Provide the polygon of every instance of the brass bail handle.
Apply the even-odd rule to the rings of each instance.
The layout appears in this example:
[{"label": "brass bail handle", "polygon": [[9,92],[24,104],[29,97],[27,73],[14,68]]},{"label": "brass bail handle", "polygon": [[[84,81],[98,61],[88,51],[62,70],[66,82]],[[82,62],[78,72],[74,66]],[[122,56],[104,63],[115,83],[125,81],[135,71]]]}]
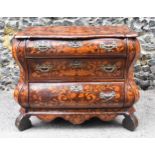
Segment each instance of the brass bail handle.
[{"label": "brass bail handle", "polygon": [[116,67],[115,63],[114,65],[107,64],[109,65],[103,65],[102,64],[101,69],[105,72],[111,73],[115,71],[117,67]]},{"label": "brass bail handle", "polygon": [[99,96],[102,100],[103,99],[107,101],[113,99],[116,95],[115,91],[111,91],[109,92],[100,92]]},{"label": "brass bail handle", "polygon": [[54,65],[45,65],[47,64],[39,65],[40,64],[36,65],[36,68],[34,68],[38,71],[45,73],[50,71],[54,69],[53,66]]}]

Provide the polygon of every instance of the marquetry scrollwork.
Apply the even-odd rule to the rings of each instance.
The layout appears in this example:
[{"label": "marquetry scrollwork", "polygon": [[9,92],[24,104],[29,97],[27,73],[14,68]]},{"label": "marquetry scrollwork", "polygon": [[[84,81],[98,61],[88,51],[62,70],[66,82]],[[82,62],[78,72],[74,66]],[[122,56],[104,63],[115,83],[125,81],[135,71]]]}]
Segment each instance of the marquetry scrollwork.
[{"label": "marquetry scrollwork", "polygon": [[[29,98],[30,104],[30,106],[35,107],[42,108],[51,107],[68,107],[72,106],[77,107],[92,107],[90,106],[97,107],[101,107],[106,105],[107,107],[113,105],[121,106],[123,101],[124,101],[124,97],[123,93],[124,87],[123,83],[107,83],[109,82],[102,84],[98,83],[90,84],[85,83],[83,84],[65,83],[60,85],[58,84],[50,84],[52,83],[42,84],[31,84],[31,89]],[[48,97],[43,95],[48,93]],[[39,100],[35,99],[39,98]]]}]

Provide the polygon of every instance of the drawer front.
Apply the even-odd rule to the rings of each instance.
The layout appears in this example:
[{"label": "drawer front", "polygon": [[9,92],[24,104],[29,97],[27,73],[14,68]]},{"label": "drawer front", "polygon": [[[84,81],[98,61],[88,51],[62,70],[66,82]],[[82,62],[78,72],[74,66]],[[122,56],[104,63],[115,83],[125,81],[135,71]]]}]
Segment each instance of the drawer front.
[{"label": "drawer front", "polygon": [[122,107],[124,102],[124,83],[122,82],[112,82],[110,83],[58,83],[29,83],[29,106],[32,108],[93,108],[112,107]]},{"label": "drawer front", "polygon": [[27,41],[26,48],[26,56],[29,57],[48,57],[65,56],[69,57],[74,56],[92,56],[96,55],[100,56],[115,55],[123,56],[126,55],[126,44],[124,39],[112,39],[109,38],[105,39],[99,39],[81,40],[77,40],[79,41],[73,40],[74,41],[68,40],[31,40]]},{"label": "drawer front", "polygon": [[124,78],[125,59],[28,59],[29,71],[29,80],[30,82],[37,81],[41,82],[42,81],[92,81],[96,80],[95,81],[99,80],[100,81],[103,79],[110,79],[115,78],[119,79]]}]

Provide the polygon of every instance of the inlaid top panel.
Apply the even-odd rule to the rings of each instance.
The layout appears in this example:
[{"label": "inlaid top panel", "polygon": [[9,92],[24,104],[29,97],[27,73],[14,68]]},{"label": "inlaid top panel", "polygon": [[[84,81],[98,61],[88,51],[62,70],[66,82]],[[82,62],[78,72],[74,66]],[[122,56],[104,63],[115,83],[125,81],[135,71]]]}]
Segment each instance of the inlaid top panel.
[{"label": "inlaid top panel", "polygon": [[37,26],[39,27],[29,27],[22,31],[18,32],[15,36],[15,38],[50,38],[67,39],[90,38],[94,38],[113,37],[137,37],[137,33],[130,29],[126,26],[49,26],[43,27]]}]

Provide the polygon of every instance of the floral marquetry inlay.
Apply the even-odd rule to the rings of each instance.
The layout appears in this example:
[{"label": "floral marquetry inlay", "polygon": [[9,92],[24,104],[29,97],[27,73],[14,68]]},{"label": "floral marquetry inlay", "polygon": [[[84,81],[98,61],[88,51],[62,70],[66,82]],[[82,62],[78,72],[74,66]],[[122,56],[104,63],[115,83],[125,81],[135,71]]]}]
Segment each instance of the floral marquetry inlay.
[{"label": "floral marquetry inlay", "polygon": [[133,77],[133,66],[138,57],[140,52],[140,48],[138,40],[136,38],[137,34],[125,26],[103,26],[97,27],[93,26],[87,27],[74,26],[62,27],[57,26],[55,27],[31,27],[16,34],[12,42],[13,44],[13,55],[20,68],[20,78],[14,94],[16,100],[22,108],[21,113],[16,121],[16,125],[20,131],[32,127],[29,117],[33,115],[44,121],[51,121],[59,117],[64,119],[74,124],[80,124],[89,119],[96,117],[104,121],[111,121],[118,115],[124,115],[123,126],[132,131],[137,127],[138,122],[134,114],[133,105],[139,98],[139,92]]},{"label": "floral marquetry inlay", "polygon": [[113,83],[109,84],[103,83],[86,83],[76,84],[72,83],[68,84],[54,84],[50,83],[44,84],[34,84],[34,83],[29,86],[30,90],[29,103],[32,108],[36,107],[40,108],[53,107],[61,108],[60,107],[64,108],[65,107],[92,107],[96,108],[101,107],[106,107],[104,106],[111,107],[115,106],[117,107],[121,107],[124,101],[124,95],[123,97],[124,89],[124,84],[122,83]]},{"label": "floral marquetry inlay", "polygon": [[49,59],[44,60],[40,59],[33,59],[35,60],[30,60],[28,61],[29,65],[29,75],[30,81],[33,80],[37,80],[35,81],[41,80],[45,81],[46,80],[53,80],[76,81],[74,80],[81,81],[88,81],[92,80],[97,81],[102,79],[117,78],[119,79],[124,78],[124,74],[125,60],[123,59],[51,59],[53,60]]}]

